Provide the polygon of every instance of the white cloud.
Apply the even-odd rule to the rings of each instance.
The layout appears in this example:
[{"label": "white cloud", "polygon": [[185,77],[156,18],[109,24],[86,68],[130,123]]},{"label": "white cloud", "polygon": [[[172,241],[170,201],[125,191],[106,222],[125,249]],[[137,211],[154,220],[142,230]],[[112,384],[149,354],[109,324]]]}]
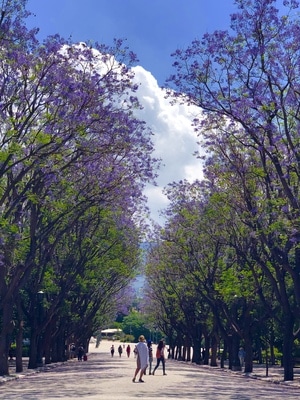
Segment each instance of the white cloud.
[{"label": "white cloud", "polygon": [[[191,182],[202,177],[202,173],[200,160],[193,155],[200,148],[197,144],[197,136],[191,124],[194,118],[199,116],[200,112],[199,108],[190,106],[177,104],[172,106],[169,100],[165,98],[166,92],[158,86],[157,81],[151,73],[140,66],[133,67],[135,77],[135,81],[140,85],[137,94],[143,109],[136,111],[137,117],[145,121],[154,134],[153,138],[155,149],[153,156],[162,159],[162,163],[157,180],[158,186],[147,186],[145,194],[148,198],[148,202],[151,213],[151,218],[158,223],[163,224],[163,220],[159,214],[160,210],[166,208],[168,204],[168,200],[162,192],[165,187],[170,183],[186,179]],[[77,56],[77,61],[76,68],[80,69],[87,64],[94,71],[105,73],[111,66],[115,62],[113,57],[106,59],[106,64],[103,60],[103,56],[97,50],[93,49],[92,50],[94,56],[92,64],[83,53],[81,57]],[[78,50],[85,50],[86,44],[81,42],[73,47]],[[63,46],[62,54],[67,54],[72,51],[72,47]]]},{"label": "white cloud", "polygon": [[194,117],[199,116],[200,109],[195,107],[190,107],[179,104],[172,106],[169,100],[165,98],[165,91],[159,87],[157,82],[151,73],[139,66],[133,68],[135,75],[135,79],[140,85],[137,95],[144,109],[138,112],[138,117],[146,121],[148,125],[152,130],[154,134],[155,151],[154,156],[162,158],[162,166],[159,172],[159,176],[157,180],[158,187],[147,187],[145,194],[149,200],[149,206],[151,210],[153,219],[161,224],[164,222],[159,216],[159,210],[165,208],[168,204],[167,198],[162,194],[162,190],[167,184],[185,179],[191,182],[202,177],[202,173],[200,160],[193,156],[194,152],[199,150],[197,143],[197,136],[191,124]]},{"label": "white cloud", "polygon": [[[139,89],[137,95],[143,108],[142,110],[136,110],[138,118],[145,121],[154,134],[153,140],[155,148],[154,157],[162,159],[162,163],[157,180],[157,186],[147,186],[145,194],[148,198],[148,202],[151,213],[151,218],[156,222],[163,224],[163,219],[159,216],[159,211],[167,207],[169,201],[163,193],[163,189],[170,183],[186,179],[191,182],[202,177],[202,173],[200,160],[193,155],[200,148],[197,144],[197,136],[191,124],[195,117],[199,117],[200,109],[196,107],[176,104],[172,106],[169,100],[165,98],[166,93],[163,89],[159,87],[157,81],[151,73],[140,66],[137,66],[132,68],[135,74],[134,81],[139,84]],[[105,57],[105,62],[102,55],[97,49],[92,49],[93,55],[93,59],[92,64],[84,53],[80,56],[76,53],[77,61],[74,65],[79,69],[90,67],[92,72],[105,73],[110,69],[115,60],[113,56]],[[67,46],[62,46],[62,54],[66,55],[74,50],[84,50],[87,46],[83,41],[71,47]]]}]

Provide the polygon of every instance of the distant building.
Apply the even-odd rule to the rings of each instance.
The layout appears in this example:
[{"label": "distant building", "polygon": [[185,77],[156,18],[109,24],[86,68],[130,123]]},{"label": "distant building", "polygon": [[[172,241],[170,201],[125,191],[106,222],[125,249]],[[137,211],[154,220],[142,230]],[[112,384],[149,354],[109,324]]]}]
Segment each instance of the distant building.
[{"label": "distant building", "polygon": [[104,329],[106,330],[102,330],[101,333],[102,338],[113,339],[116,337],[114,336],[121,334],[122,330],[120,329]]}]

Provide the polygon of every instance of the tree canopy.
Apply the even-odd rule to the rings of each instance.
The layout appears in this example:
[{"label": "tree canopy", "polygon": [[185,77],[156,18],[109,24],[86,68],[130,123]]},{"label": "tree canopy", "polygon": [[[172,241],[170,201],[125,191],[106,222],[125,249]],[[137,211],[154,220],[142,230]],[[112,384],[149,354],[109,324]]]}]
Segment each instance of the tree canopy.
[{"label": "tree canopy", "polygon": [[[176,285],[186,285],[193,293],[193,311],[197,311],[199,301],[209,307],[214,335],[221,335],[230,349],[236,351],[242,339],[247,349],[246,369],[251,370],[253,345],[258,328],[257,322],[264,318],[273,329],[275,324],[281,327],[283,359],[286,380],[293,379],[293,343],[299,334],[300,279],[299,268],[299,178],[300,174],[299,153],[299,23],[295,11],[298,6],[297,1],[285,1],[286,14],[278,11],[275,0],[236,0],[237,12],[231,15],[231,30],[208,33],[185,49],[178,49],[173,55],[175,72],[167,81],[169,98],[175,101],[199,106],[199,114],[192,123],[199,135],[199,145],[207,152],[202,158],[204,173],[204,180],[189,186],[186,182],[170,185],[167,191],[171,200],[171,208],[166,212],[170,222],[162,233],[158,249],[164,249],[164,254],[159,263],[152,260],[149,264],[160,270],[162,262],[172,279],[172,270],[181,272],[176,277]],[[184,296],[190,305],[189,291],[185,288],[177,301]],[[201,324],[202,319],[199,315],[196,320]],[[165,293],[164,301],[169,301]]]},{"label": "tree canopy", "polygon": [[[137,85],[133,83],[133,74],[129,68],[137,59],[121,40],[116,40],[113,47],[96,43],[91,47],[84,43],[75,44],[56,35],[47,38],[41,44],[36,37],[37,30],[26,29],[26,1],[7,0],[2,2],[0,26],[1,30],[0,97],[0,224],[1,228],[0,251],[1,268],[0,273],[0,374],[8,374],[7,354],[14,326],[23,324],[12,324],[15,318],[27,320],[31,330],[30,368],[36,367],[40,345],[54,358],[63,358],[64,348],[62,335],[68,335],[69,339],[87,341],[94,330],[100,314],[111,313],[117,297],[133,276],[139,264],[139,244],[146,205],[143,190],[145,184],[154,181],[158,162],[152,157],[153,147],[150,130],[143,121],[136,118],[133,111],[140,106],[136,97]],[[37,293],[46,294],[41,301]],[[18,305],[18,314],[13,312]]]}]

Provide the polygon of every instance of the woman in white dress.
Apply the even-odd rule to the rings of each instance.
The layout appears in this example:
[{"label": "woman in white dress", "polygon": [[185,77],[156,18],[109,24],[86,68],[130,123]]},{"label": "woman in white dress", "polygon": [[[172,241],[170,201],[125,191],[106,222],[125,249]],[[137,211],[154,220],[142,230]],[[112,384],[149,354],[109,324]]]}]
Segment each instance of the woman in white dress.
[{"label": "woman in white dress", "polygon": [[136,347],[137,351],[137,365],[134,376],[132,380],[134,382],[139,371],[140,371],[139,382],[141,383],[145,383],[142,379],[143,376],[148,366],[149,362],[149,354],[147,345],[145,342],[145,338],[142,334],[139,338],[139,342]]}]

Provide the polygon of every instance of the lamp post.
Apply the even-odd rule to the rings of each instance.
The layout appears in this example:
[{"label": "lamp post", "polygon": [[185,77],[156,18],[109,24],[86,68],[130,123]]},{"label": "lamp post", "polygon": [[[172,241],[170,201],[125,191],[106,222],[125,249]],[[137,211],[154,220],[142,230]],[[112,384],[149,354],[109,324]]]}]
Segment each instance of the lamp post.
[{"label": "lamp post", "polygon": [[42,330],[40,330],[40,328],[43,322],[43,317],[44,306],[43,302],[44,298],[44,293],[41,289],[37,294],[37,314],[38,328],[40,331],[38,336],[37,345],[37,367],[43,366],[43,357],[42,334]]}]

